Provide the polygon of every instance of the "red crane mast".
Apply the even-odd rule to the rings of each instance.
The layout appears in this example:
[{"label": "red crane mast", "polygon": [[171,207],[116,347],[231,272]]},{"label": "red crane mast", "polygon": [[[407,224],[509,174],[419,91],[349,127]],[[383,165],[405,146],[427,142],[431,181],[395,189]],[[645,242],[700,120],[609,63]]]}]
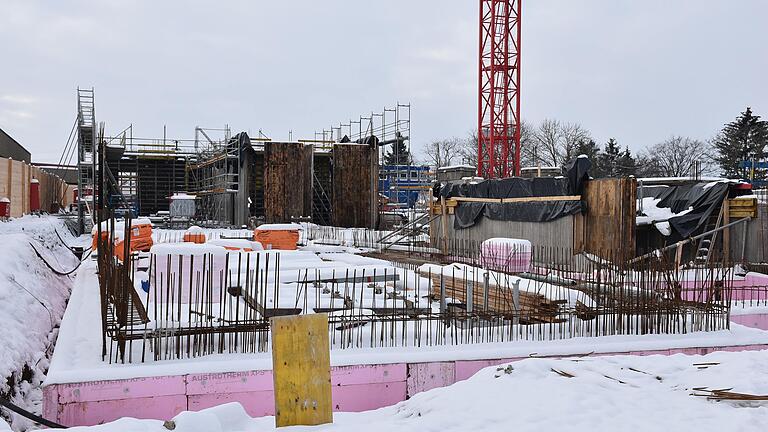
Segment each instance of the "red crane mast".
[{"label": "red crane mast", "polygon": [[485,178],[502,178],[520,174],[520,53],[521,31],[521,0],[480,0],[479,57],[478,140],[478,175]]}]

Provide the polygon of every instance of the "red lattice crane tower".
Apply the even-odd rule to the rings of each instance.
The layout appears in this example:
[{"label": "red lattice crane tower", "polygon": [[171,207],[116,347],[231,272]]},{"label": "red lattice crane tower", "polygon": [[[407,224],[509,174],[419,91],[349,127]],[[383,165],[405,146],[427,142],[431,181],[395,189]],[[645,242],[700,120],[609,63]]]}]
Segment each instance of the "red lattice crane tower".
[{"label": "red lattice crane tower", "polygon": [[478,131],[478,175],[487,178],[501,178],[520,174],[520,53],[521,31],[521,0],[480,0],[479,78]]}]

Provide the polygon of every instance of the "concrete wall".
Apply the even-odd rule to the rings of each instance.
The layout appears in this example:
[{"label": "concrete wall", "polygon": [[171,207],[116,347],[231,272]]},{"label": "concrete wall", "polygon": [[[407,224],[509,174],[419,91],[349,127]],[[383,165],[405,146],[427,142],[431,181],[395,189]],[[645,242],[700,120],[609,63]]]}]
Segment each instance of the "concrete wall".
[{"label": "concrete wall", "polygon": [[443,235],[442,221],[446,220],[448,225],[447,230],[449,240],[460,240],[479,243],[490,238],[499,237],[516,238],[529,240],[535,246],[544,246],[568,248],[573,248],[574,220],[575,216],[566,216],[550,222],[519,222],[491,220],[482,216],[474,226],[456,231],[453,227],[455,215],[449,215],[436,218],[432,223],[430,228],[433,244],[437,244],[438,239]]},{"label": "concrete wall", "polygon": [[768,262],[768,205],[764,204],[758,204],[758,217],[748,222],[746,236],[744,235],[743,228],[741,224],[730,230],[730,245],[731,257],[735,262],[740,262],[742,258],[742,248],[746,237],[746,248],[744,248],[744,258],[747,262],[756,263],[764,263]]}]

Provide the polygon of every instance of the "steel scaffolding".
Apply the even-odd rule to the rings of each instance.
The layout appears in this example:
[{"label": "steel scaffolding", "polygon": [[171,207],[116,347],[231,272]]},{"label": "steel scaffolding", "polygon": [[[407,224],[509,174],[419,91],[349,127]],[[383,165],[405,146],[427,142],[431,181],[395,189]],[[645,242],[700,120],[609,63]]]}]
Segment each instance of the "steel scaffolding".
[{"label": "steel scaffolding", "polygon": [[78,228],[80,235],[88,231],[93,223],[93,207],[95,203],[93,199],[96,193],[95,182],[95,170],[97,158],[96,144],[96,131],[95,108],[94,89],[80,89],[78,86],[77,91],[78,108],[77,127],[78,159],[77,165],[78,171],[78,198],[77,202],[78,216]]}]

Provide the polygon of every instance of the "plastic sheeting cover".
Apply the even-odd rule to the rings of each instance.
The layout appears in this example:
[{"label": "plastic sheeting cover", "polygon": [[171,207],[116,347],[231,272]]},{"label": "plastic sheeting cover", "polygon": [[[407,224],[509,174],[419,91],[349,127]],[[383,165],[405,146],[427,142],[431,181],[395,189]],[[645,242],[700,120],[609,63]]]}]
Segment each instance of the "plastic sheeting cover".
[{"label": "plastic sheeting cover", "polygon": [[[435,189],[435,196],[447,198],[458,197],[490,198],[495,199],[553,196],[581,195],[584,183],[589,177],[588,173],[591,163],[587,158],[576,158],[566,165],[566,176],[556,178],[524,178],[516,177],[501,179],[485,180],[475,184],[468,184],[460,182],[450,182]],[[528,222],[549,222],[565,216],[579,213],[584,210],[584,204],[580,201],[540,201],[538,202],[504,203],[489,203],[463,202],[455,209],[454,229],[463,229],[473,226],[483,216],[493,220]]]}]

